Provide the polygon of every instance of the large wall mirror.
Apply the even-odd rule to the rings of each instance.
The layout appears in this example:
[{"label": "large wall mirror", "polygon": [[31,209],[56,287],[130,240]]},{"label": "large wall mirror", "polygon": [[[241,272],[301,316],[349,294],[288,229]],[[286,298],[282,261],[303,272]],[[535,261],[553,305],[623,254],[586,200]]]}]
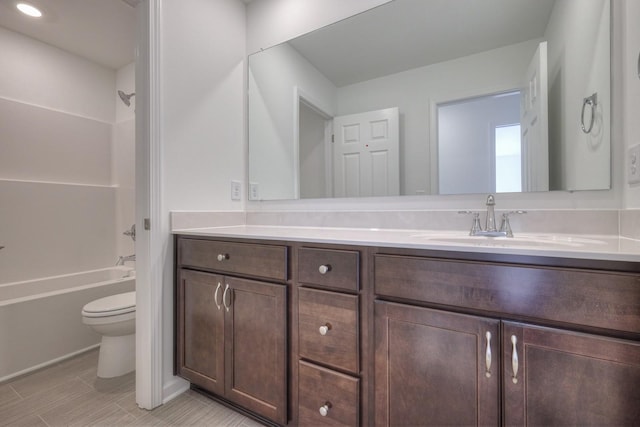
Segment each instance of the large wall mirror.
[{"label": "large wall mirror", "polygon": [[609,189],[611,184],[610,68],[611,0],[395,0],[371,10],[249,56],[249,200],[380,196]]}]

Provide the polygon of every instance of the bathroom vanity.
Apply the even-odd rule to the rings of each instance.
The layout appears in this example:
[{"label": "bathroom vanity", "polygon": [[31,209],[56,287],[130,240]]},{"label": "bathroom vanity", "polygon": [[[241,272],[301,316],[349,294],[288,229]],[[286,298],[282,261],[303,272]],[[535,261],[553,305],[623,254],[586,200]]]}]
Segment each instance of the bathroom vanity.
[{"label": "bathroom vanity", "polygon": [[430,424],[481,425],[634,424],[640,417],[640,261],[639,241],[601,241],[595,250],[586,243],[557,247],[496,240],[459,241],[429,238],[429,232],[240,226],[176,231],[176,373],[217,398],[277,425],[355,425]]}]

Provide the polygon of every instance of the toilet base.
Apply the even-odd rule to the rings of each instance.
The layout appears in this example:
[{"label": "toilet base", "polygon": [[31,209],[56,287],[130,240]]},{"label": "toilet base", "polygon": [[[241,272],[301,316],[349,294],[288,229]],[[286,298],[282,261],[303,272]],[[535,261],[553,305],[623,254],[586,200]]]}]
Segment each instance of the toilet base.
[{"label": "toilet base", "polygon": [[126,374],[135,370],[135,332],[134,334],[121,336],[109,336],[103,335],[100,346],[97,375],[100,378],[112,378]]}]

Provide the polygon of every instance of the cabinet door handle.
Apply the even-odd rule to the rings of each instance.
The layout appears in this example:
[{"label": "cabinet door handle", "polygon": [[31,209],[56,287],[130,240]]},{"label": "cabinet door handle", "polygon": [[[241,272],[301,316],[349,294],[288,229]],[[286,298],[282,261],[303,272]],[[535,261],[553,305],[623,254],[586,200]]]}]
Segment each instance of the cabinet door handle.
[{"label": "cabinet door handle", "polygon": [[511,357],[512,367],[513,373],[512,380],[515,385],[518,381],[517,377],[519,366],[519,364],[517,350],[516,346],[517,342],[517,337],[514,335],[511,336],[512,350],[512,359]]},{"label": "cabinet door handle", "polygon": [[327,264],[323,265],[320,265],[318,271],[319,269],[319,273],[323,275],[331,271],[331,266]]},{"label": "cabinet door handle", "polygon": [[228,260],[229,259],[229,255],[227,254],[218,254],[217,256],[217,260],[220,261]]},{"label": "cabinet door handle", "polygon": [[319,413],[320,411],[321,416],[326,417],[328,414],[331,407],[332,406],[330,402],[326,402],[324,405],[319,408]]},{"label": "cabinet door handle", "polygon": [[230,310],[230,304],[231,303],[227,304],[227,294],[230,288],[228,284],[226,284],[223,295],[223,304],[227,312]]},{"label": "cabinet door handle", "polygon": [[219,311],[221,308],[221,306],[219,302],[218,301],[218,297],[219,291],[221,287],[221,283],[219,282],[218,281],[214,296],[214,301],[217,308]]},{"label": "cabinet door handle", "polygon": [[491,332],[487,331],[485,337],[486,335],[486,349],[485,356],[486,368],[486,372],[485,374],[487,378],[491,378],[492,351],[491,353],[491,339],[492,335]]}]

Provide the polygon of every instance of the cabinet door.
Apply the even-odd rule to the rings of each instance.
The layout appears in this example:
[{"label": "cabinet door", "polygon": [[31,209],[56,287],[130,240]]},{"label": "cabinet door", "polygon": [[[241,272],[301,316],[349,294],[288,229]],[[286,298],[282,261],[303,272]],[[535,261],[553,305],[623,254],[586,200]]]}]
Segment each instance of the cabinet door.
[{"label": "cabinet door", "polygon": [[177,309],[177,358],[179,374],[191,382],[212,392],[220,394],[224,392],[224,316],[221,304],[223,291],[223,277],[211,274],[192,271],[182,269],[179,273],[179,280]]},{"label": "cabinet door", "polygon": [[244,407],[281,424],[285,424],[287,419],[286,400],[286,381],[287,377],[286,362],[286,336],[287,332],[286,319],[287,308],[286,303],[286,286],[226,277],[224,285],[229,287],[224,300],[226,319],[225,327],[226,331],[225,351],[226,361],[226,397]]},{"label": "cabinet door", "polygon": [[375,308],[375,425],[499,425],[499,375],[500,371],[499,348],[499,320],[452,313],[405,305],[377,301]]},{"label": "cabinet door", "polygon": [[505,322],[503,328],[504,368],[504,414],[506,425],[637,425],[640,415],[640,343],[514,323]]}]

